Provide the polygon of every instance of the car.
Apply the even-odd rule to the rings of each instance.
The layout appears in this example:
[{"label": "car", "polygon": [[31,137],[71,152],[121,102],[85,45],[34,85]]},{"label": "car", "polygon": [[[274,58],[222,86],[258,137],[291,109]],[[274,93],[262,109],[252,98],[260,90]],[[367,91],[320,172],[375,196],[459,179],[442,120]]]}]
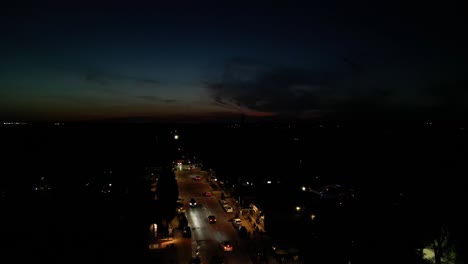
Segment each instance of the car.
[{"label": "car", "polygon": [[211,197],[212,195],[212,193],[208,191],[209,192],[205,192],[204,191],[203,196],[207,197]]},{"label": "car", "polygon": [[202,178],[198,175],[193,179],[198,180],[200,180]]},{"label": "car", "polygon": [[193,198],[191,198],[189,203],[190,207],[194,207],[197,206],[197,203],[195,199]]},{"label": "car", "polygon": [[233,247],[231,243],[229,242],[231,241],[223,241],[221,244],[222,249],[225,251],[233,251]]},{"label": "car", "polygon": [[217,222],[217,218],[215,216],[211,215],[209,216],[208,217],[209,223],[216,223]]},{"label": "car", "polygon": [[239,229],[242,225],[242,220],[239,218],[234,218],[232,222],[234,227],[237,229]]},{"label": "car", "polygon": [[182,213],[185,212],[184,205],[183,203],[178,201],[177,204],[177,211],[178,213]]},{"label": "car", "polygon": [[190,226],[185,226],[183,229],[183,237],[186,238],[191,238],[192,235],[190,234],[192,234]]},{"label": "car", "polygon": [[229,212],[233,212],[233,208],[231,206],[227,205],[225,207],[224,205],[224,210],[229,213]]}]

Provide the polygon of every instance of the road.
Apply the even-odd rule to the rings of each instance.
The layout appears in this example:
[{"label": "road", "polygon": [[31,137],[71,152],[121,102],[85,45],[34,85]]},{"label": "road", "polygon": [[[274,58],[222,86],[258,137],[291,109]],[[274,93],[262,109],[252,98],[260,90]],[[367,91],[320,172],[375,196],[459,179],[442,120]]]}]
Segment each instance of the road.
[{"label": "road", "polygon": [[[182,244],[184,249],[178,250],[177,257],[178,263],[189,263],[190,257],[190,251],[194,257],[195,251],[199,246],[201,263],[210,263],[213,256],[219,256],[223,257],[225,263],[243,263],[247,264],[252,263],[248,248],[248,241],[241,240],[231,221],[234,217],[235,213],[226,213],[218,201],[220,198],[220,193],[214,192],[212,197],[204,197],[203,193],[207,191],[213,191],[206,178],[207,176],[203,173],[197,170],[184,171],[176,171],[176,176],[179,188],[179,197],[184,199],[186,214],[189,224],[192,229],[192,239],[184,238]],[[220,242],[229,240],[235,248],[232,252],[223,252]],[[187,202],[193,197],[197,202],[197,206],[191,209]],[[217,223],[213,224],[209,223],[208,218],[211,214],[217,217]],[[198,175],[202,178],[199,180],[193,179]]]}]

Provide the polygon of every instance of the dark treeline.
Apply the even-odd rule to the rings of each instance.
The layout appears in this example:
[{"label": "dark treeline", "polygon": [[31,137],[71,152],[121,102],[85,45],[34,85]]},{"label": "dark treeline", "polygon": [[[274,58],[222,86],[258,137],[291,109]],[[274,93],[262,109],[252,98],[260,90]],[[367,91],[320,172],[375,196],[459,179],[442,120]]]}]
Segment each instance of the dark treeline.
[{"label": "dark treeline", "polygon": [[[443,240],[447,247],[456,248],[456,258],[461,264],[466,258],[466,217],[463,212],[462,202],[465,195],[468,152],[467,144],[468,134],[461,124],[421,124],[340,124],[317,124],[299,127],[284,125],[275,127],[235,126],[213,127],[209,129],[202,127],[186,128],[185,132],[190,149],[196,150],[207,169],[214,169],[219,179],[226,179],[237,185],[249,181],[259,185],[270,179],[281,181],[281,186],[276,187],[253,188],[258,196],[271,207],[278,208],[283,204],[285,208],[292,208],[296,201],[300,186],[339,183],[354,188],[357,198],[352,207],[338,210],[321,208],[321,215],[314,226],[306,224],[302,227],[284,221],[277,229],[287,230],[286,237],[298,237],[302,234],[319,234],[322,238],[314,255],[329,261],[335,256],[338,263],[347,257],[350,240],[354,240],[354,258],[359,261],[376,260],[380,263],[417,263],[421,258],[421,249],[431,244],[436,237]],[[309,244],[300,243],[305,251],[311,251]],[[449,237],[443,238],[443,229],[449,229]],[[297,226],[290,230],[287,226]]]},{"label": "dark treeline", "polygon": [[[357,202],[340,210],[313,207],[318,216],[313,226],[303,218],[303,224],[284,229],[288,222],[278,222],[279,230],[287,230],[286,236],[295,241],[305,236],[311,240],[310,244],[299,243],[305,252],[312,252],[310,261],[336,259],[336,263],[349,255],[349,242],[352,237],[354,258],[358,263],[376,259],[380,263],[418,263],[418,250],[449,228],[451,246],[457,248],[457,260],[465,260],[466,230],[466,218],[463,213],[467,156],[467,133],[460,124],[429,125],[361,124],[333,124],[304,125],[299,127],[286,124],[265,126],[200,125],[182,126],[125,126],[111,125],[2,128],[1,135],[3,169],[0,188],[5,215],[2,219],[2,248],[11,254],[29,260],[41,259],[48,263],[79,262],[85,259],[99,260],[143,257],[147,248],[149,223],[160,222],[173,216],[177,190],[170,164],[182,156],[202,162],[205,169],[214,169],[219,179],[227,179],[238,186],[245,181],[255,182],[257,194],[265,202],[290,208],[298,201],[312,201],[299,195],[300,186],[338,183],[353,187],[357,196]],[[145,167],[158,167],[158,185],[160,201],[153,201]],[[36,192],[43,176],[51,191]],[[267,180],[280,181],[280,185],[261,186]],[[104,186],[112,183],[112,193],[102,194]],[[313,235],[320,236],[320,243],[314,244]],[[75,250],[82,252],[75,258],[71,258]],[[30,250],[31,254],[20,254],[24,250]],[[174,141],[174,134],[179,135],[179,139]],[[33,248],[23,245],[34,244]],[[308,245],[315,245],[313,251]]]},{"label": "dark treeline", "polygon": [[[175,207],[177,196],[177,187],[175,181],[163,180],[170,177],[170,167],[176,153],[172,147],[167,129],[142,129],[137,127],[115,126],[72,126],[66,127],[32,126],[34,127],[3,128],[1,132],[2,154],[2,170],[0,182],[2,217],[0,230],[2,258],[13,259],[17,262],[62,263],[106,263],[125,260],[140,264],[144,259],[148,248],[149,225],[162,218]],[[161,194],[164,200],[156,204],[145,168],[158,167],[164,176],[160,184],[167,194]]]}]

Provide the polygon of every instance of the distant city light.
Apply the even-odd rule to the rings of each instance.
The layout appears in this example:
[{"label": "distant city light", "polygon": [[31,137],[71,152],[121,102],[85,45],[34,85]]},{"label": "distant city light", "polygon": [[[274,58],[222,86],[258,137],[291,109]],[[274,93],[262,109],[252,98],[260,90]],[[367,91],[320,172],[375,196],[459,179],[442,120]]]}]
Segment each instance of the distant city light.
[{"label": "distant city light", "polygon": [[178,135],[174,135],[174,139],[176,140],[180,138],[179,137]]},{"label": "distant city light", "polygon": [[296,206],[296,211],[300,211],[301,209],[301,207],[300,206]]},{"label": "distant city light", "polygon": [[313,220],[317,217],[313,214],[311,214],[310,218],[311,216],[311,220]]},{"label": "distant city light", "polygon": [[29,123],[23,122],[2,122],[3,125],[22,125],[27,124]]},{"label": "distant city light", "polygon": [[267,184],[271,184],[271,181],[269,180],[268,179]]},{"label": "distant city light", "polygon": [[306,187],[304,186],[303,185],[301,189],[303,190],[301,191],[306,191]]}]

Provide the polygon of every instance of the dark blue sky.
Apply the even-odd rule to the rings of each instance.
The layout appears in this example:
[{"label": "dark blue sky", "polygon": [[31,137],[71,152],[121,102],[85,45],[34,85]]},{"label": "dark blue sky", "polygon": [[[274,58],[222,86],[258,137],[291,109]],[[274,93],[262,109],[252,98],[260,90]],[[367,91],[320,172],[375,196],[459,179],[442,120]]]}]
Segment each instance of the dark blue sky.
[{"label": "dark blue sky", "polygon": [[466,22],[460,6],[446,2],[435,5],[399,5],[394,2],[379,2],[377,6],[362,2],[344,3],[305,4],[297,1],[265,2],[235,2],[231,5],[199,1],[183,1],[165,5],[146,2],[122,1],[96,4],[71,5],[57,2],[53,5],[10,7],[1,11],[0,28],[3,40],[0,44],[0,117],[5,120],[79,120],[121,118],[168,118],[202,120],[243,113],[249,116],[269,116],[289,118],[365,117],[421,115],[462,118],[467,109],[467,42],[464,38]]}]

